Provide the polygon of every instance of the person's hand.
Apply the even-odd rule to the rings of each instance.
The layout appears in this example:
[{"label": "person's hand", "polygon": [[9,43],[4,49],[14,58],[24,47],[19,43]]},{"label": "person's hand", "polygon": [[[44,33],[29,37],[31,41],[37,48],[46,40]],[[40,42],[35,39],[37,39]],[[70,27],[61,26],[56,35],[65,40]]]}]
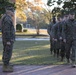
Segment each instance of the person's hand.
[{"label": "person's hand", "polygon": [[8,42],[7,41],[7,45],[10,45],[12,43]]},{"label": "person's hand", "polygon": [[62,37],[58,38],[61,40],[62,40]]},{"label": "person's hand", "polygon": [[63,42],[66,43],[66,39],[63,39]]},{"label": "person's hand", "polygon": [[51,39],[54,41],[54,38]]}]

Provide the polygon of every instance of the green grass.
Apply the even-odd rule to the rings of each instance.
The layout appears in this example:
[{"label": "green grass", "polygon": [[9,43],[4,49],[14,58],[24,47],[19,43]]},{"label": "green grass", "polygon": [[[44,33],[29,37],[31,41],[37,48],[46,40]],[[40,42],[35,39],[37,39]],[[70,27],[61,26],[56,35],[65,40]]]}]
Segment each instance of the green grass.
[{"label": "green grass", "polygon": [[[43,65],[47,64],[45,65],[54,64],[63,64],[66,62],[61,62],[58,60],[57,59],[57,58],[50,54],[50,49],[49,51],[50,44],[49,46],[49,41],[16,41],[14,44],[13,54],[12,57],[11,62],[15,64],[19,64],[32,65]],[[2,48],[2,44],[0,41],[0,64],[2,64],[2,50],[3,52]]]}]

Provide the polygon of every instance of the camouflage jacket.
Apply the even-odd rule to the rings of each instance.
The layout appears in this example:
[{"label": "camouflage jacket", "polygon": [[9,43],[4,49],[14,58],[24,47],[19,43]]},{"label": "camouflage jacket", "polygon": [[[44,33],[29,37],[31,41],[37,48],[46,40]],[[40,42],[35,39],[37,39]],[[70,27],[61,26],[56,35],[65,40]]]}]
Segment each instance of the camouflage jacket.
[{"label": "camouflage jacket", "polygon": [[6,14],[2,19],[1,24],[2,37],[3,41],[14,41],[15,39],[15,31],[12,19],[9,15]]},{"label": "camouflage jacket", "polygon": [[69,20],[71,19],[67,20],[64,24],[62,28],[62,33],[63,39],[76,39],[76,20]]},{"label": "camouflage jacket", "polygon": [[52,33],[51,31],[53,38],[58,39],[62,36],[62,24],[63,23],[59,22],[55,24],[54,24],[52,28]]},{"label": "camouflage jacket", "polygon": [[51,32],[52,26],[55,24],[52,22],[48,25],[47,30],[48,34],[51,35]]}]

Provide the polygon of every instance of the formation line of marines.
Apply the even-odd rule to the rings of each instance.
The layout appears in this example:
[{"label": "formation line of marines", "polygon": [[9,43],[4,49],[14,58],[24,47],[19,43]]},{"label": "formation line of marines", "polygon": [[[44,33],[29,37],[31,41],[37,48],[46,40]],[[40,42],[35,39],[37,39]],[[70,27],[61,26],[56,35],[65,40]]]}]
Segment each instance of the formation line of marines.
[{"label": "formation line of marines", "polygon": [[51,54],[55,54],[53,55],[58,57],[57,58],[61,57],[60,61],[61,60],[62,62],[65,56],[66,58],[68,63],[70,63],[71,61],[72,67],[76,67],[76,63],[75,65],[76,61],[76,26],[75,13],[73,12],[68,12],[70,13],[63,15],[65,16],[61,16],[57,17],[57,21],[55,17],[55,15],[52,20],[52,21],[48,26],[47,31],[50,36],[50,48]]}]

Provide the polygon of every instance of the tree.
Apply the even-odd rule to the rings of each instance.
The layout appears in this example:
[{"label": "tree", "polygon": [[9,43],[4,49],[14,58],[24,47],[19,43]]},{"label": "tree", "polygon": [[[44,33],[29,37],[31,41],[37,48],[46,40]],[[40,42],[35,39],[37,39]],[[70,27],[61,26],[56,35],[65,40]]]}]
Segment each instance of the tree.
[{"label": "tree", "polygon": [[72,11],[76,12],[75,8],[76,10],[76,0],[48,0],[47,4],[48,6],[52,6],[56,3],[59,5],[63,4],[61,11],[61,14],[64,14],[68,12]]},{"label": "tree", "polygon": [[[42,6],[41,8],[42,2],[42,0],[34,0],[33,2],[27,1],[28,8],[30,11],[28,13],[29,17],[32,19],[33,23],[33,26],[34,24],[37,32],[37,35],[39,35],[39,31],[40,25],[39,26],[40,21],[40,17],[39,19],[40,15],[41,11],[42,13]],[[31,14],[30,15],[30,13],[31,13]],[[41,21],[42,21],[42,20],[41,19]],[[29,22],[29,21],[28,20],[28,22]]]},{"label": "tree", "polygon": [[48,0],[47,3],[48,6],[52,6],[56,4],[54,3],[57,3],[57,5],[61,5],[65,0]]},{"label": "tree", "polygon": [[65,2],[67,1],[64,2],[63,9],[66,11],[70,12],[71,11],[75,11],[76,12],[75,8],[76,10],[76,0],[68,0],[70,1]]},{"label": "tree", "polygon": [[60,13],[61,15],[61,9],[58,7],[54,7],[54,9],[52,11],[52,15],[57,17]]},{"label": "tree", "polygon": [[[55,16],[59,16],[57,15],[61,14],[61,9],[60,5],[63,4],[64,0],[48,0],[47,5],[51,7],[54,6],[54,8],[52,10],[52,15]],[[56,5],[58,6],[55,6]]]},{"label": "tree", "polygon": [[27,9],[27,5],[26,0],[16,0],[16,4],[15,2],[16,8],[16,17],[20,19],[20,21],[24,21],[22,22],[26,21],[27,18],[25,12],[23,11]]},{"label": "tree", "polygon": [[0,19],[3,13],[4,15],[5,11],[5,7],[9,5],[9,6],[13,6],[15,9],[15,3],[10,3],[9,0],[0,0]]},{"label": "tree", "polygon": [[44,16],[46,22],[49,23],[51,22],[52,16],[51,8],[48,7],[50,6],[48,6],[45,4],[44,4],[46,8],[47,9],[43,8]]}]

